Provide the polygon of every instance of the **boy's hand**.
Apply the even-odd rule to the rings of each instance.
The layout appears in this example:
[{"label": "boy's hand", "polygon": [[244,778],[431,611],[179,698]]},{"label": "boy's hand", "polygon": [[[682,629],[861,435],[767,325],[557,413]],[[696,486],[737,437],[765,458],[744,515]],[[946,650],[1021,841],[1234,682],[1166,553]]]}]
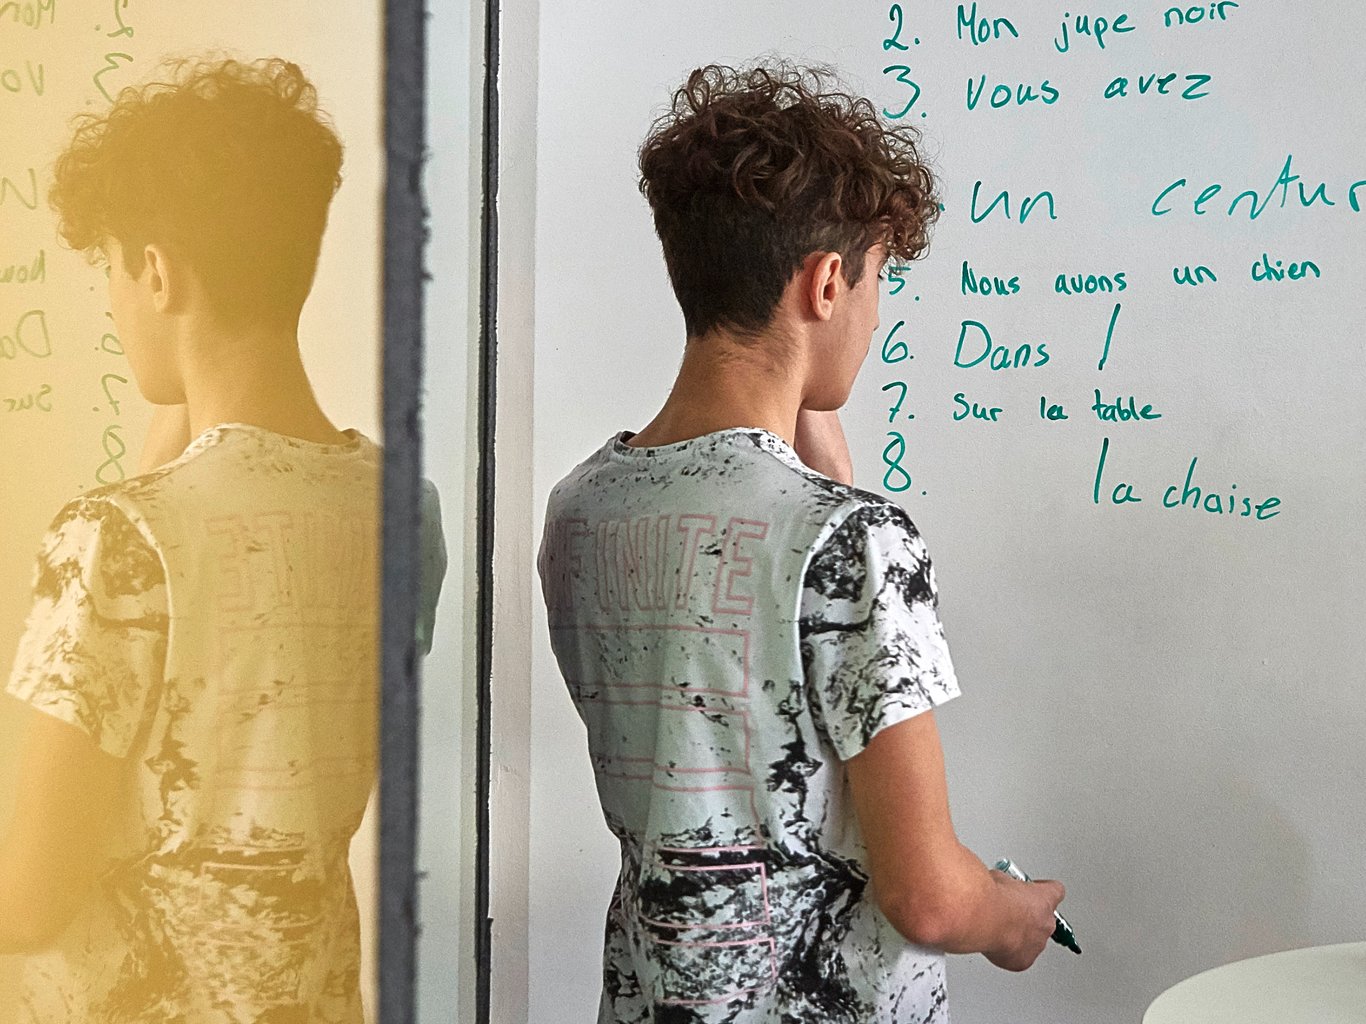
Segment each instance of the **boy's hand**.
[{"label": "boy's hand", "polygon": [[1020,881],[993,869],[991,876],[1003,890],[1003,894],[1015,907],[1019,927],[1009,948],[985,952],[987,959],[996,966],[1009,971],[1020,972],[1029,969],[1048,944],[1056,927],[1054,912],[1065,896],[1065,889],[1061,882],[1049,880]]},{"label": "boy's hand", "polygon": [[818,412],[800,408],[798,412],[794,447],[798,455],[807,466],[843,484],[852,485],[853,480],[852,462],[846,439],[836,411]]}]

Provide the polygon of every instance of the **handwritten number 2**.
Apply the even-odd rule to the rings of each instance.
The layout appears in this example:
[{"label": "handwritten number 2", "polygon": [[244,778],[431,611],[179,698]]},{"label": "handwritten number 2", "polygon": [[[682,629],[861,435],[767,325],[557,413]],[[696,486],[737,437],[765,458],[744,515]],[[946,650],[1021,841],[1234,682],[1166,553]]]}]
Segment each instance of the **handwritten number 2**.
[{"label": "handwritten number 2", "polygon": [[122,11],[127,9],[128,0],[113,0],[113,9],[118,28],[113,31],[105,33],[108,38],[115,38],[121,36],[134,37],[134,29],[124,22]]},{"label": "handwritten number 2", "polygon": [[911,91],[911,96],[905,107],[898,114],[884,109],[883,114],[890,119],[897,120],[904,118],[911,111],[921,94],[921,87],[909,77],[912,69],[903,65],[892,65],[883,69],[884,76],[893,72],[898,72],[896,80],[910,87]]},{"label": "handwritten number 2", "polygon": [[904,26],[904,19],[901,4],[892,4],[889,13],[889,19],[895,23],[895,29],[893,35],[883,41],[884,52],[894,49],[902,51],[908,50],[907,46],[900,42],[900,36]]}]

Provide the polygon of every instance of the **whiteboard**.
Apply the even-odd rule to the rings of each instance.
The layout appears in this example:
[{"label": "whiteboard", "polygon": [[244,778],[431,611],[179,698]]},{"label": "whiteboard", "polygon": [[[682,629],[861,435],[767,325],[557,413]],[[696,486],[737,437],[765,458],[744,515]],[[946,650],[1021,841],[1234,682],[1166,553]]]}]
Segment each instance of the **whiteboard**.
[{"label": "whiteboard", "polygon": [[[540,5],[533,294],[501,301],[535,301],[532,536],[551,486],[617,429],[640,429],[664,400],[685,334],[636,178],[634,155],[652,119],[692,67],[771,53],[836,65],[849,86],[922,129],[946,205],[928,258],[885,287],[879,332],[844,415],[859,483],[903,502],[927,540],[941,585],[941,611],[965,695],[939,712],[956,827],[965,843],[987,861],[1009,855],[1035,876],[1063,879],[1083,956],[1050,947],[1028,974],[1000,973],[978,956],[949,959],[949,1001],[955,1020],[1031,1024],[1131,1021],[1167,986],[1214,965],[1277,950],[1361,938],[1366,889],[1356,856],[1364,803],[1366,539],[1355,524],[1366,496],[1363,247],[1366,163],[1358,73],[1366,10],[1334,3],[1095,6],[1046,8],[1042,5],[700,0],[686,12],[654,0]],[[618,847],[600,820],[584,738],[551,656],[539,597],[531,626],[529,1019],[592,1020],[598,995],[601,927],[618,864]]]},{"label": "whiteboard", "polygon": [[[379,441],[380,188],[382,180],[381,7],[354,0],[323,5],[245,0],[231,4],[196,4],[182,12],[140,0],[0,0],[0,441],[5,540],[0,547],[0,655],[8,672],[28,608],[33,561],[42,532],[62,504],[84,490],[134,473],[151,408],[137,393],[107,311],[104,274],[59,245],[46,199],[52,161],[68,140],[71,116],[105,107],[120,88],[148,80],[164,57],[223,51],[248,59],[277,55],[298,62],[316,86],[346,148],[342,186],[333,203],[315,284],[300,327],[301,350],[321,406],[340,427],[353,426]],[[352,852],[362,906],[372,897],[373,841],[368,822]],[[0,717],[0,777],[11,778],[14,722]],[[7,1017],[8,986],[16,965],[0,957],[0,1017]],[[0,793],[0,823],[8,814],[10,793]],[[367,933],[367,959],[374,953]]]}]

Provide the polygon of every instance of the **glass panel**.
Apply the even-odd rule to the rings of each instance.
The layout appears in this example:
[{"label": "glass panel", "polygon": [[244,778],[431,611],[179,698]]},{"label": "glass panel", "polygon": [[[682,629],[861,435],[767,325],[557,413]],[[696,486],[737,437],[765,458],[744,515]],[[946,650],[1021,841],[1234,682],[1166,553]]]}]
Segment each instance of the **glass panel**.
[{"label": "glass panel", "polygon": [[475,1019],[476,777],[477,694],[476,689],[477,620],[476,615],[478,422],[479,312],[484,13],[483,0],[458,0],[431,5],[428,26],[428,161],[425,187],[431,225],[427,264],[431,277],[426,293],[425,392],[423,414],[425,476],[438,492],[447,563],[433,630],[432,648],[423,665],[419,829],[418,1020],[431,1022]]}]

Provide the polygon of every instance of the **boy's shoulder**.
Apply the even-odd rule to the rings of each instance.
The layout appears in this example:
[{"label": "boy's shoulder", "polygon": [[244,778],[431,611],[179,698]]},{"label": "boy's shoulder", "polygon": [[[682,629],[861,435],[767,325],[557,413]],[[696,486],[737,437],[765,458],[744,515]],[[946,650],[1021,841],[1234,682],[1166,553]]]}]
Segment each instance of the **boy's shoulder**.
[{"label": "boy's shoulder", "polygon": [[552,515],[569,505],[591,504],[616,507],[623,491],[669,493],[685,488],[692,491],[737,486],[773,509],[787,507],[823,522],[826,531],[835,529],[856,513],[870,521],[899,523],[915,530],[902,506],[880,494],[835,480],[806,466],[786,440],[764,429],[735,428],[656,448],[633,448],[625,443],[629,433],[616,433],[561,479],[551,492],[548,511]]},{"label": "boy's shoulder", "polygon": [[[376,443],[357,431],[350,462],[352,472],[338,472],[335,463],[290,458],[292,448],[284,436],[227,425],[208,429],[193,440],[180,456],[152,470],[92,488],[68,500],[52,520],[50,529],[79,521],[98,523],[103,530],[122,529],[127,523],[155,547],[168,523],[201,512],[221,511],[225,513],[269,505],[274,495],[269,478],[274,476],[301,488],[303,493],[315,496],[319,507],[333,507],[343,492],[352,491],[363,506],[379,488],[382,451]],[[424,480],[422,499],[424,511],[434,503]]]}]

